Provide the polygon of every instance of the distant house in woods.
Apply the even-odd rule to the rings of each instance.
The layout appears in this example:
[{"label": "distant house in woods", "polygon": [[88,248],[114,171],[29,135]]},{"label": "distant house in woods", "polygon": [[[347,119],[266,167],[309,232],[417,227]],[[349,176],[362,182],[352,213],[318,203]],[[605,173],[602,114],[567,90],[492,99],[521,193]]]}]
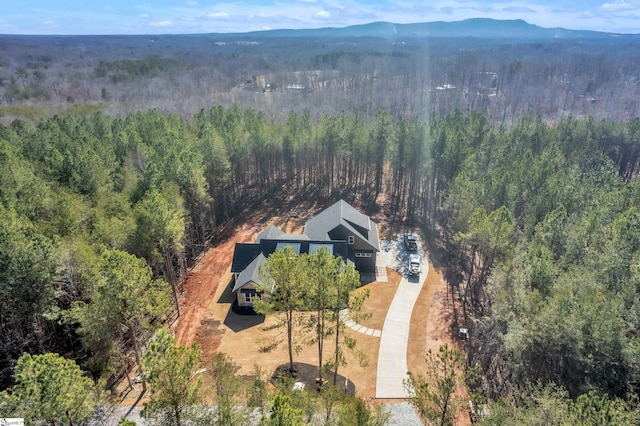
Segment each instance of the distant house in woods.
[{"label": "distant house in woods", "polygon": [[351,263],[361,273],[374,274],[377,254],[380,248],[377,225],[367,216],[361,213],[341,199],[306,222],[303,234],[288,234],[272,225],[258,234],[254,243],[236,243],[231,269],[234,277],[233,292],[237,294],[238,305],[242,307],[252,307],[254,298],[259,297],[257,286],[260,282],[259,269],[266,261],[267,257],[278,249],[291,246],[298,255],[302,253],[315,253],[320,247],[326,247],[332,255],[341,257],[347,263]]}]

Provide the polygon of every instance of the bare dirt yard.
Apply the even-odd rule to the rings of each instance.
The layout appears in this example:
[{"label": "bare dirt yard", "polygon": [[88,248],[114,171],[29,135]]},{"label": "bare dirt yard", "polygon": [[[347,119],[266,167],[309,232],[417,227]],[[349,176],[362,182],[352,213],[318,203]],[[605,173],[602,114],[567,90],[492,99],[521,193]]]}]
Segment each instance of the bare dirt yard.
[{"label": "bare dirt yard", "polygon": [[[272,342],[283,331],[265,330],[276,321],[273,317],[239,315],[230,310],[235,296],[231,292],[231,278],[230,268],[235,243],[253,241],[256,234],[269,225],[274,224],[287,232],[300,233],[307,219],[319,210],[319,206],[312,205],[283,211],[282,206],[277,217],[268,209],[244,222],[229,227],[216,244],[202,255],[184,283],[180,304],[180,316],[171,327],[179,344],[199,343],[206,361],[216,351],[228,354],[239,367],[238,375],[249,377],[254,375],[256,365],[269,375],[280,365],[288,362],[288,353],[284,342],[268,353],[262,352],[260,348]],[[447,291],[447,286],[439,270],[430,263],[426,282],[413,310],[407,359],[409,368],[412,372],[424,375],[426,371],[425,354],[429,348],[436,350],[443,343],[458,347],[459,342],[453,338],[452,315],[453,306]],[[368,364],[362,367],[354,356],[347,355],[348,365],[340,368],[339,373],[350,379],[356,385],[356,394],[369,402],[375,402],[376,378],[379,338],[363,335],[346,328],[346,333],[357,339],[357,347],[367,354]],[[388,309],[401,279],[400,273],[387,268],[389,283],[373,282],[355,291],[369,290],[370,294],[365,306],[372,316],[361,323],[370,328],[381,329]],[[295,356],[295,361],[317,365],[318,357],[316,346],[303,346]],[[384,218],[374,217],[380,226],[382,239],[395,238],[397,231],[383,222]],[[333,343],[329,338],[325,344],[325,357],[332,353]],[[126,400],[134,399],[137,393],[135,387]]]}]

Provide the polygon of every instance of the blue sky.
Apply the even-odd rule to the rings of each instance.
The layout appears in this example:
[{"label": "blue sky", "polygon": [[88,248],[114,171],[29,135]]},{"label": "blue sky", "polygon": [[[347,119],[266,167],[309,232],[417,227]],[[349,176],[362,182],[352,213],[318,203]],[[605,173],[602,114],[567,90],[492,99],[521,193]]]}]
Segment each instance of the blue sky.
[{"label": "blue sky", "polygon": [[244,32],[258,30],[286,28],[315,28],[331,26],[340,27],[377,21],[403,23],[459,20],[477,17],[488,17],[498,19],[523,19],[530,23],[545,27],[558,27],[627,33],[640,33],[640,0],[571,0],[531,0],[527,1],[495,0],[346,0],[241,0],[235,1],[183,0],[3,0],[0,10],[0,34],[175,34],[223,32]]}]

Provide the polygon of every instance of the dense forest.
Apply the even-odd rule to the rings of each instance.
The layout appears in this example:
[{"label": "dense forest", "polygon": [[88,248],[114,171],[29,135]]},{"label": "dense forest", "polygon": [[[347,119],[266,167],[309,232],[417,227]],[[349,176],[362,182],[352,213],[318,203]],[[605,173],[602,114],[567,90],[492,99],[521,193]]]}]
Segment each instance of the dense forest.
[{"label": "dense forest", "polygon": [[[640,164],[640,120],[620,122],[567,118],[551,125],[536,117],[524,117],[511,127],[492,125],[484,114],[454,112],[443,119],[397,118],[380,111],[372,118],[350,113],[327,114],[315,121],[310,111],[292,112],[283,120],[273,119],[261,112],[236,106],[204,108],[188,119],[152,110],[114,119],[101,113],[58,115],[31,124],[20,119],[0,128],[0,372],[4,386],[10,385],[16,361],[24,354],[58,353],[74,359],[96,377],[111,378],[126,366],[125,347],[136,357],[143,337],[171,311],[188,267],[222,226],[252,206],[295,198],[343,198],[370,211],[380,208],[396,221],[421,227],[432,239],[434,252],[442,259],[451,291],[463,304],[454,321],[470,326],[471,338],[465,346],[468,366],[477,366],[482,374],[469,388],[477,399],[495,404],[494,413],[524,418],[561,401],[576,400],[625,411],[636,404],[640,374],[640,184],[637,177]],[[106,284],[125,280],[127,287]]]}]

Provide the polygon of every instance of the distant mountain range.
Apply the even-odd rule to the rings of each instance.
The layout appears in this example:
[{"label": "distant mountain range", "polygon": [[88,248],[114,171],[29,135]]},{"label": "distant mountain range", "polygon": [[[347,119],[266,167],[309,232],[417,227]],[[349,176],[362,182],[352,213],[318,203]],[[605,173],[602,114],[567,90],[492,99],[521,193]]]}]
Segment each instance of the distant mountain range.
[{"label": "distant mountain range", "polygon": [[490,39],[501,39],[505,38],[522,40],[549,39],[601,39],[627,37],[640,37],[640,35],[608,33],[604,32],[558,28],[545,28],[530,24],[523,20],[498,20],[482,18],[475,18],[453,22],[445,22],[441,21],[424,23],[398,24],[387,22],[376,22],[339,28],[332,27],[313,29],[290,30],[286,29],[278,30],[260,31],[241,34],[215,34],[222,36],[242,36],[251,35],[263,37],[311,37],[315,38],[328,37],[342,38],[351,37],[370,37],[394,39],[410,38],[457,37],[470,37]]}]

